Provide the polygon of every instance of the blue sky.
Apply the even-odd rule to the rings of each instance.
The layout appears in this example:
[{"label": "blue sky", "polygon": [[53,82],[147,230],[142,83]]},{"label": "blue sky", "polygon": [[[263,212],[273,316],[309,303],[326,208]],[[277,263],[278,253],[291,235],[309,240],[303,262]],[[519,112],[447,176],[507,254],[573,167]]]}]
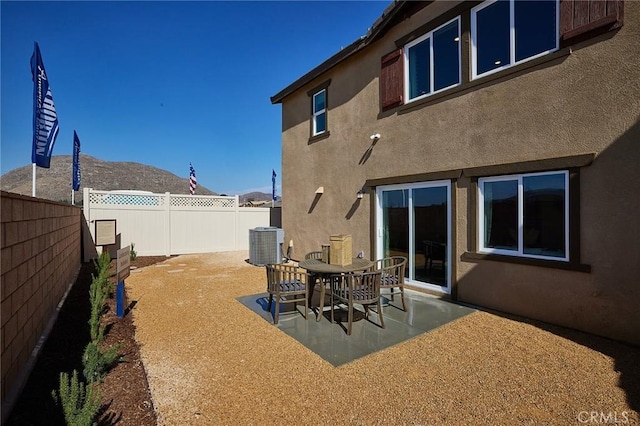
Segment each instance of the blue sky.
[{"label": "blue sky", "polygon": [[39,43],[61,128],[52,155],[71,155],[74,129],[79,134],[83,153],[103,160],[137,162],[157,167],[185,177],[185,193],[188,189],[189,162],[193,163],[199,183],[218,193],[239,194],[254,191],[271,192],[271,169],[278,173],[277,186],[280,195],[281,143],[281,105],[271,105],[270,97],[364,34],[388,5],[389,1],[311,1],[77,2],[15,2],[1,1],[1,174],[31,163],[33,88],[29,63],[35,40]]}]

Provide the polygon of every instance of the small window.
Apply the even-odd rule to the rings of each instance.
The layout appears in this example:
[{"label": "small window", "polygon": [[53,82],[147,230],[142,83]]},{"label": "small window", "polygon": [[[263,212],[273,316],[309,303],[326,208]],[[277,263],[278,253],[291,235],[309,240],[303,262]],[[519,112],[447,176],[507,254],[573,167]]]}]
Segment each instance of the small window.
[{"label": "small window", "polygon": [[531,1],[509,0],[490,0],[479,5],[471,10],[472,58],[472,70],[474,79],[534,58],[545,55],[558,49],[558,30],[559,4],[558,0],[543,0]]},{"label": "small window", "polygon": [[461,79],[460,66],[460,18],[455,19],[409,43],[405,47],[405,83],[406,97],[409,101],[422,98],[460,84]]},{"label": "small window", "polygon": [[312,135],[315,136],[324,133],[326,130],[327,119],[326,114],[326,89],[324,89],[313,95],[313,124]]},{"label": "small window", "polygon": [[479,252],[565,261],[569,261],[569,225],[568,220],[569,208],[568,171],[561,171],[519,175],[483,178],[478,180],[480,221],[479,226]]}]

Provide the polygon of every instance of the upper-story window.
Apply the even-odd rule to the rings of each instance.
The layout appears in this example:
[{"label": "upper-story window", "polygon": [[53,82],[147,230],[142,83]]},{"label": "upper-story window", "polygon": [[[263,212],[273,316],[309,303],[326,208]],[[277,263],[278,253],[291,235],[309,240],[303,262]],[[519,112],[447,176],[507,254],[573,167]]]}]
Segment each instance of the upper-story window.
[{"label": "upper-story window", "polygon": [[461,83],[460,50],[460,19],[456,18],[404,46],[405,74],[405,99],[410,101],[419,99],[457,85]]},{"label": "upper-story window", "polygon": [[[623,25],[624,9],[624,0],[598,0],[562,1],[562,8],[559,0],[488,0],[471,7],[476,2],[463,2],[449,12],[461,15],[436,29],[420,27],[396,41],[397,48],[382,56],[379,82],[381,111],[385,111],[417,101],[415,105],[429,102],[429,96],[442,92],[454,92],[465,87],[476,87],[469,82],[494,73],[509,74],[527,66],[516,66],[536,58],[545,61],[542,57],[565,47],[619,28]],[[471,49],[460,49],[468,40],[468,33],[471,38]],[[425,34],[426,29],[432,30]]]},{"label": "upper-story window", "polygon": [[326,94],[326,89],[323,89],[313,95],[312,100],[313,117],[312,120],[312,136],[316,136],[325,132],[327,128]]},{"label": "upper-story window", "polygon": [[522,1],[518,0],[489,0],[471,9],[472,65],[473,79],[477,78],[549,53],[558,49],[559,45],[558,29],[559,25],[559,0]]}]

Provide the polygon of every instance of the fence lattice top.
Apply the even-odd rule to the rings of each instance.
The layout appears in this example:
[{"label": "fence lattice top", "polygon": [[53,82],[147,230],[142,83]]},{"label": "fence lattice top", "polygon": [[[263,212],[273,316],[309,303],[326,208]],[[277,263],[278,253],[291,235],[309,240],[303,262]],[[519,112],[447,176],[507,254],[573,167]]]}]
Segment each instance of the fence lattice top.
[{"label": "fence lattice top", "polygon": [[164,195],[156,194],[149,194],[149,195],[106,192],[97,192],[91,191],[89,197],[90,203],[101,205],[120,205],[143,206],[163,206],[165,197]]},{"label": "fence lattice top", "polygon": [[171,206],[178,207],[203,207],[226,208],[232,208],[236,207],[236,202],[235,197],[214,197],[200,196],[196,197],[192,196],[186,196],[172,195],[170,199]]},{"label": "fence lattice top", "polygon": [[[110,191],[96,191],[90,190],[88,199],[92,205],[148,206],[166,207],[167,194],[141,194]],[[177,195],[169,195],[169,205],[172,207],[194,207],[217,208],[234,208],[238,206],[237,197],[205,196]]]}]

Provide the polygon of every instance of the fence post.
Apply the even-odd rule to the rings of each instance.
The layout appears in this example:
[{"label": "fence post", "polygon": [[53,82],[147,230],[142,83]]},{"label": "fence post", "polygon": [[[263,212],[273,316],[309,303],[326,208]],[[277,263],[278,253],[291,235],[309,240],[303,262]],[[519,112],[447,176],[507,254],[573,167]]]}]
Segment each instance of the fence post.
[{"label": "fence post", "polygon": [[91,188],[83,188],[83,210],[84,216],[87,222],[88,227],[90,228],[89,224],[90,224],[91,215],[90,206],[90,194]]},{"label": "fence post", "polygon": [[89,235],[85,235],[84,229],[81,233],[81,237],[83,240],[83,262],[89,261],[91,257],[89,253],[89,242],[93,243],[93,238],[91,232],[91,215],[90,196],[91,188],[84,187],[83,190],[83,216],[86,223],[86,227]]},{"label": "fence post", "polygon": [[165,235],[167,239],[165,245],[165,256],[169,257],[171,254],[171,195],[169,192],[165,192],[165,198],[164,202],[165,206],[165,229],[163,235]]},{"label": "fence post", "polygon": [[239,245],[239,197],[237,194],[234,201],[235,203],[234,225],[234,250],[238,250]]}]

